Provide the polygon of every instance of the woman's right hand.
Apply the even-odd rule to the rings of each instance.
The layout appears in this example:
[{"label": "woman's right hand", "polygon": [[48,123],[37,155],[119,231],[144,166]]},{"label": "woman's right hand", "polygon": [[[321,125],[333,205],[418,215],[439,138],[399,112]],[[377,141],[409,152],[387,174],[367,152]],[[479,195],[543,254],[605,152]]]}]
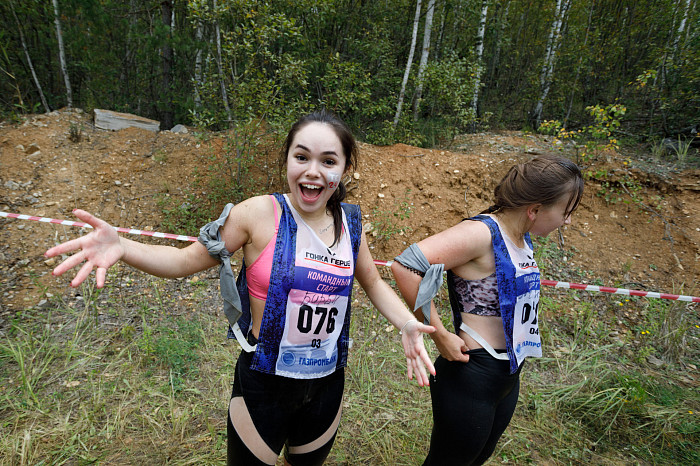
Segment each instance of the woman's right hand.
[{"label": "woman's right hand", "polygon": [[442,356],[449,361],[469,362],[469,355],[464,353],[469,350],[464,340],[458,335],[443,328],[444,331],[440,332],[436,332],[431,335],[437,348]]},{"label": "woman's right hand", "polygon": [[107,269],[116,263],[124,256],[125,252],[117,232],[111,225],[83,210],[77,209],[73,211],[76,217],[92,226],[94,230],[88,234],[73,240],[68,241],[47,250],[45,256],[50,258],[58,255],[75,251],[79,251],[67,258],[53,270],[53,275],[57,276],[80,264],[85,262],[71,282],[71,287],[77,287],[87,278],[94,268],[96,268],[96,283],[98,288],[102,288],[105,282]]}]

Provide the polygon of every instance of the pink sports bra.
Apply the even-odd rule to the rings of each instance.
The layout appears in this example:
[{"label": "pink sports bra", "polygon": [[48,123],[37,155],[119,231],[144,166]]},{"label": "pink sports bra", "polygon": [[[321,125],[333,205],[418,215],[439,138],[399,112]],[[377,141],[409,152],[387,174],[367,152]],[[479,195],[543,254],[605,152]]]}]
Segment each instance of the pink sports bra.
[{"label": "pink sports bra", "polygon": [[273,202],[275,222],[275,233],[258,257],[247,267],[246,274],[246,278],[249,294],[257,299],[266,300],[269,287],[269,281],[271,274],[274,251],[279,225],[279,221],[277,217],[277,203],[274,198],[274,196],[270,196]]}]

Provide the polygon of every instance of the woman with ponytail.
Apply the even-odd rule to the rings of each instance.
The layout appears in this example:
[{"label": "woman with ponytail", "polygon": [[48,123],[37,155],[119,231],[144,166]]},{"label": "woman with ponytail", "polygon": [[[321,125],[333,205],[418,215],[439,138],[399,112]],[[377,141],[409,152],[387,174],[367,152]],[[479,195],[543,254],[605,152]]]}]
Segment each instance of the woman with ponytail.
[{"label": "woman with ponytail", "polygon": [[[542,156],[512,167],[494,190],[495,203],[480,214],[411,246],[398,257],[392,266],[398,287],[409,305],[415,309],[417,318],[437,328],[432,337],[440,353],[435,363],[437,374],[429,378],[433,411],[433,428],[429,452],[423,465],[482,465],[491,455],[512,417],[519,394],[519,377],[525,358],[542,356],[537,322],[540,284],[539,270],[534,258],[530,234],[545,236],[560,227],[570,223],[572,214],[579,204],[583,191],[583,180],[579,167],[565,158]],[[443,269],[447,271],[448,289],[455,331],[451,332],[443,326],[432,299],[441,286]]]},{"label": "woman with ponytail", "polygon": [[[283,449],[287,465],[322,465],[333,445],[341,415],[344,375],[348,354],[353,281],[356,277],[374,306],[401,332],[410,380],[415,373],[420,386],[428,384],[428,374],[435,371],[423,345],[422,334],[436,330],[418,322],[391,288],[381,278],[373,262],[362,227],[359,206],[343,203],[346,191],[341,177],[356,165],[358,150],[353,136],[343,122],[324,110],[303,117],[292,126],[280,155],[286,169],[289,193],[253,197],[237,205],[228,204],[219,218],[200,229],[199,241],[183,249],[144,244],[119,237],[113,227],[82,210],[74,211],[77,217],[95,227],[92,233],[47,250],[48,258],[71,251],[78,251],[53,270],[57,276],[85,261],[70,285],[77,286],[96,268],[97,287],[103,287],[107,269],[120,260],[147,273],[162,277],[184,277],[219,264],[224,309],[229,325],[229,336],[237,338],[243,349],[237,361],[228,413],[228,465],[274,465]],[[243,249],[244,265],[236,281],[233,276],[229,256],[238,249]]]}]

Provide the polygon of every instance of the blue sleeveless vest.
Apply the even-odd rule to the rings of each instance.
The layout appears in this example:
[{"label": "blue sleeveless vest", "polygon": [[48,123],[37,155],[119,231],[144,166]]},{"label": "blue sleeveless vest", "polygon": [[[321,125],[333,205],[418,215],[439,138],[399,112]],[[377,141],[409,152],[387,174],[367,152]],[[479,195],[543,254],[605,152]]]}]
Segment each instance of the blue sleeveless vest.
[{"label": "blue sleeveless vest", "polygon": [[[273,263],[268,293],[264,311],[264,317],[256,349],[251,362],[251,368],[266,373],[275,374],[279,354],[280,344],[284,331],[286,306],[289,293],[293,286],[295,267],[297,226],[289,207],[282,194],[273,193],[282,208],[277,238],[273,255]],[[341,203],[347,220],[352,250],[353,264],[356,264],[361,240],[362,229],[360,207],[356,205]],[[246,338],[252,326],[252,321],[246,275],[245,261],[243,261],[242,269],[237,278],[236,284],[240,297],[242,314],[238,323]],[[337,343],[338,359],[335,368],[346,367],[349,342],[350,304],[352,300],[352,279],[350,285],[350,294],[341,333]],[[235,338],[229,325],[228,338]]]},{"label": "blue sleeveless vest", "polygon": [[[521,264],[521,272],[517,273],[515,264],[499,227],[495,220],[488,216],[479,215],[468,219],[483,222],[488,226],[492,237],[499,302],[507,351],[510,363],[510,372],[515,373],[525,357],[530,356],[537,357],[541,356],[541,346],[537,324],[540,283],[540,274],[534,259],[530,257],[526,264]],[[458,333],[462,320],[460,313],[456,308],[452,307],[455,328]],[[532,242],[528,232],[523,236],[527,245],[532,251]],[[514,342],[514,328],[520,336]]]}]

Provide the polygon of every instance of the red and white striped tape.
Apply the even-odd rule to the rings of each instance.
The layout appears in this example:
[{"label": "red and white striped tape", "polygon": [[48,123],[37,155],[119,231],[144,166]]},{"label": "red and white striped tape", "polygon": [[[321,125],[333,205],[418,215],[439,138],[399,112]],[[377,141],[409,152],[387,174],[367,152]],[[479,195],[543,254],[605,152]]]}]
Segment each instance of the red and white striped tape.
[{"label": "red and white striped tape", "polygon": [[381,260],[374,260],[374,263],[377,265],[383,266],[390,267],[393,265],[394,261],[392,260],[387,261]]},{"label": "red and white striped tape", "polygon": [[609,287],[582,284],[566,282],[562,282],[542,279],[540,284],[557,288],[575,289],[588,291],[603,292],[625,295],[674,300],[692,302],[700,302],[700,297],[695,297],[691,296],[652,292],[643,291]]},{"label": "red and white striped tape", "polygon": [[[31,220],[41,222],[88,228],[92,228],[92,226],[86,223],[66,220],[62,220],[44,217],[32,216],[20,214],[10,213],[0,211],[0,217],[5,217],[26,220]],[[172,239],[184,241],[197,241],[197,237],[188,236],[142,230],[117,227],[112,227],[119,232],[147,236]]]},{"label": "red and white striped tape", "polygon": [[[643,291],[574,283],[541,279],[541,285],[550,286],[557,288],[574,289],[587,291],[602,292],[624,295],[674,300],[690,302],[700,302],[700,297]],[[89,224],[72,221],[4,212],[0,211],[0,217],[7,217],[11,218],[72,226],[92,228]],[[131,234],[195,242],[197,237],[164,233],[142,230],[117,227],[113,227],[119,232]],[[374,260],[375,265],[390,267],[394,261]]]},{"label": "red and white striped tape", "polygon": [[[692,302],[700,302],[700,297],[696,297],[690,296],[634,290],[582,284],[541,279],[541,285],[550,286],[557,288],[575,289],[588,291],[603,292],[625,295],[674,300]],[[375,264],[390,267],[394,261],[373,260]]]}]

